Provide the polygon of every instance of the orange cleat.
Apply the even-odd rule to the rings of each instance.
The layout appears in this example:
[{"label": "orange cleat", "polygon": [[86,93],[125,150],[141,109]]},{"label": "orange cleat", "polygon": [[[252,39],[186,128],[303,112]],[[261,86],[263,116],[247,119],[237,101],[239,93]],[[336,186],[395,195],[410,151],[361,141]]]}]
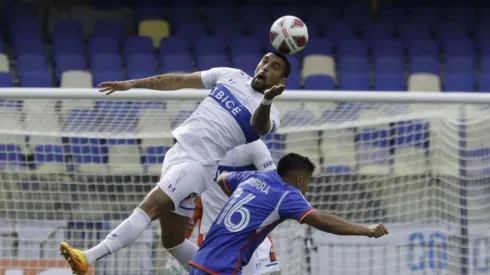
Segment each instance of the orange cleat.
[{"label": "orange cleat", "polygon": [[88,271],[89,267],[89,265],[86,256],[84,252],[73,248],[65,242],[60,243],[60,251],[62,256],[63,256],[70,266],[74,274],[79,275],[83,275]]}]

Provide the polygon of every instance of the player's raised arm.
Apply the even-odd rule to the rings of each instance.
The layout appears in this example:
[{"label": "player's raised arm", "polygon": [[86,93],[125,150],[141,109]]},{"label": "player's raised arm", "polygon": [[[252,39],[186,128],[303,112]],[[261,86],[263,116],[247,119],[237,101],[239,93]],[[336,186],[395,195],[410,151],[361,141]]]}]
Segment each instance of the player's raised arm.
[{"label": "player's raised arm", "polygon": [[99,84],[100,92],[109,95],[116,91],[123,91],[135,88],[142,88],[156,90],[176,90],[188,88],[193,88],[197,89],[206,88],[201,77],[201,71],[188,74],[168,74],[158,75],[146,78],[123,81],[115,81],[103,82]]},{"label": "player's raised arm", "polygon": [[368,227],[362,225],[351,223],[335,215],[319,212],[321,211],[313,211],[305,216],[302,221],[302,222],[322,231],[338,235],[354,235],[371,237],[378,238],[389,233],[384,225],[380,224],[373,225]]},{"label": "player's raised arm", "polygon": [[255,172],[246,171],[244,172],[236,172],[224,173],[219,176],[217,180],[217,183],[226,195],[229,196],[233,193],[240,183],[248,179]]}]

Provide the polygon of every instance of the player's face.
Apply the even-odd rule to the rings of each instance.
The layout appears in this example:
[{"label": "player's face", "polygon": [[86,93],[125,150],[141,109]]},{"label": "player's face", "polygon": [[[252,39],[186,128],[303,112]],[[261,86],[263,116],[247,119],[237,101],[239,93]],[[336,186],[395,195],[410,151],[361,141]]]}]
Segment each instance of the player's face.
[{"label": "player's face", "polygon": [[279,57],[271,53],[267,53],[262,59],[258,65],[255,71],[255,75],[253,79],[251,84],[253,89],[259,92],[262,92],[276,85],[281,84],[285,84],[286,78],[283,77],[284,69],[286,65],[284,61]]}]

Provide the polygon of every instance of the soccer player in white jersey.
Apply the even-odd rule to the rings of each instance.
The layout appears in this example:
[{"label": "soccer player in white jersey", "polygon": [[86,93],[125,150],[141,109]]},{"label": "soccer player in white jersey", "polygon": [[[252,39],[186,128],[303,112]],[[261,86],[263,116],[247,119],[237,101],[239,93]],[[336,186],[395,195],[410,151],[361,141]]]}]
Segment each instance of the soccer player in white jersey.
[{"label": "soccer player in white jersey", "polygon": [[[249,171],[262,171],[275,170],[275,166],[270,153],[267,147],[261,139],[254,142],[239,146],[228,152],[223,160],[219,164],[215,179],[215,182],[221,173]],[[214,184],[200,196],[202,209],[195,208],[194,220],[191,224],[196,224],[198,219],[200,220],[199,229],[198,246],[200,246],[212,224],[218,216],[219,213],[228,200],[228,196],[224,193],[218,185]],[[279,264],[274,253],[271,240],[269,235],[255,251],[253,256],[256,260],[252,263],[244,267],[243,272],[244,275],[256,275],[279,271]],[[189,229],[193,230],[191,225]]]},{"label": "soccer player in white jersey", "polygon": [[153,220],[159,219],[162,233],[162,244],[185,268],[189,268],[189,262],[198,249],[197,245],[184,238],[189,220],[193,213],[196,196],[206,190],[209,185],[214,184],[213,180],[219,161],[224,158],[228,151],[240,145],[252,142],[259,139],[261,135],[275,132],[279,126],[280,115],[278,110],[272,106],[272,100],[282,93],[291,68],[287,57],[278,52],[266,54],[260,61],[252,78],[240,70],[231,68],[215,68],[205,71],[186,74],[167,74],[136,80],[105,82],[100,84],[101,91],[107,95],[117,91],[124,91],[133,88],[144,88],[156,90],[176,90],[190,88],[212,90],[189,118],[172,132],[177,142],[167,153],[162,168],[161,179],[129,217],[117,227],[99,244],[89,250],[83,251],[73,248],[66,242],[61,243],[60,250],[75,274],[85,274],[91,265],[105,256],[113,253],[135,242],[148,227]]}]

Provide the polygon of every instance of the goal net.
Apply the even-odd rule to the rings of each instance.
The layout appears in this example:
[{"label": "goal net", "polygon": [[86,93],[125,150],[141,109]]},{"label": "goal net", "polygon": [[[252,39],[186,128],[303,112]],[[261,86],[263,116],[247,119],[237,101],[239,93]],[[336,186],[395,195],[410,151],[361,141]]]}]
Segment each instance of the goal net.
[{"label": "goal net", "polygon": [[[490,232],[490,113],[484,104],[449,104],[334,102],[321,101],[307,102],[277,101],[282,114],[281,130],[276,134],[263,137],[276,161],[286,152],[296,152],[307,156],[318,166],[307,196],[313,207],[365,225],[383,222],[391,233],[382,239],[334,236],[290,221],[279,226],[273,234],[276,253],[280,262],[282,275],[369,274],[472,274],[489,272]],[[185,120],[196,107],[200,99],[125,100],[102,96],[98,99],[25,99],[19,92],[19,98],[0,100],[0,274],[69,274],[58,250],[59,242],[66,240],[79,249],[87,249],[102,240],[119,222],[127,217],[158,180],[165,152],[175,143],[170,131]],[[135,244],[98,262],[89,274],[186,274],[161,246],[159,226],[154,223]]]}]

